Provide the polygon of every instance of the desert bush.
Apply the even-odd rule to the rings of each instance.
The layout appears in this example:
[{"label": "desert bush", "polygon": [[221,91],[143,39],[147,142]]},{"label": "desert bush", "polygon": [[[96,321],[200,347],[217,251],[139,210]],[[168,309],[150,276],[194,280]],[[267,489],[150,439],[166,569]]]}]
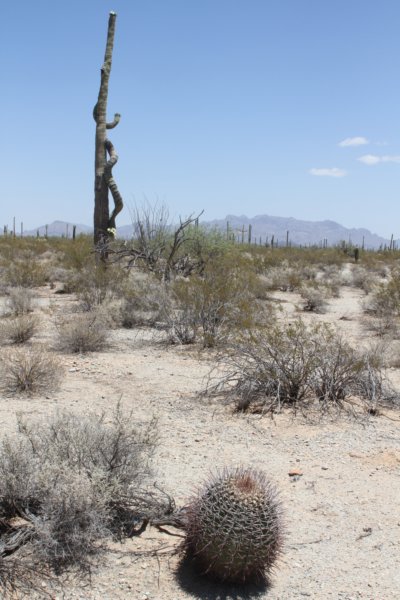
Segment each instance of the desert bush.
[{"label": "desert bush", "polygon": [[121,288],[120,321],[123,327],[128,328],[144,325],[153,326],[172,310],[172,302],[168,288],[165,284],[154,277],[142,273],[142,277],[136,276],[133,281],[127,279]]},{"label": "desert bush", "polygon": [[98,310],[85,313],[77,313],[63,317],[58,317],[56,321],[57,337],[57,344],[60,349],[67,352],[76,353],[82,353],[100,351],[104,350],[108,344],[108,322],[105,314]]},{"label": "desert bush", "polygon": [[125,415],[118,405],[111,419],[92,413],[84,416],[63,412],[32,424],[20,418],[18,422],[18,435],[4,438],[0,447],[0,518],[11,530],[13,520],[18,515],[20,531],[29,533],[28,543],[36,559],[58,571],[70,565],[82,568],[88,565],[88,560],[104,549],[103,541],[108,537],[118,539],[135,534],[161,506],[150,491],[146,494],[143,486],[150,471],[150,460],[156,444],[157,436],[156,424],[153,420],[146,424],[134,423],[132,413]]},{"label": "desert bush", "polygon": [[13,258],[10,262],[4,265],[4,272],[3,277],[6,283],[10,286],[28,288],[44,286],[48,277],[46,266],[40,262],[41,261],[30,252],[26,252],[17,257]]},{"label": "desert bush", "polygon": [[38,319],[33,315],[24,314],[0,321],[0,341],[16,344],[22,344],[29,340],[38,330]]},{"label": "desert bush", "polygon": [[261,322],[271,314],[271,308],[268,314],[264,312],[256,298],[257,291],[259,287],[259,279],[246,260],[242,261],[238,255],[232,253],[214,260],[210,260],[202,276],[194,275],[187,279],[180,279],[174,282],[172,287],[178,310],[177,316],[189,327],[189,331],[201,331],[204,347],[212,347],[219,343],[229,335],[253,325],[257,320]]},{"label": "desert bush", "polygon": [[396,318],[400,316],[400,272],[397,270],[393,270],[391,277],[388,281],[377,285],[374,292],[370,296],[367,302],[365,302],[364,307],[367,312],[376,316],[377,317],[386,317],[390,316]]},{"label": "desert bush", "polygon": [[8,288],[7,292],[6,305],[7,313],[16,316],[24,315],[33,311],[33,306],[34,296],[32,292],[29,288],[17,287],[12,288]]},{"label": "desert bush", "polygon": [[[216,370],[225,372],[224,376],[217,375],[216,382],[212,372],[206,392],[213,394],[224,394],[235,403],[236,409],[241,411],[249,409],[273,414],[285,407],[306,413],[316,407],[324,413],[343,410],[351,412],[359,407],[362,412],[380,403],[389,402],[396,397],[385,378],[382,364],[371,353],[353,350],[328,324],[318,324],[307,327],[301,319],[286,325],[273,327],[260,331],[249,332],[218,357]],[[353,403],[353,397],[357,397],[357,402]]]},{"label": "desert bush", "polygon": [[300,291],[301,296],[303,301],[303,310],[307,312],[312,312],[321,314],[326,312],[327,308],[326,293],[321,287],[311,286],[303,286]]},{"label": "desert bush", "polygon": [[357,288],[363,290],[366,295],[372,292],[375,286],[379,283],[376,275],[370,271],[361,266],[357,266],[353,268],[352,275],[352,285]]},{"label": "desert bush", "polygon": [[83,310],[89,311],[94,310],[106,302],[119,295],[119,291],[126,274],[118,265],[110,265],[96,264],[92,262],[78,271],[71,271],[70,277],[66,283],[66,287],[69,292],[74,292],[79,300]]},{"label": "desert bush", "polygon": [[1,376],[0,389],[5,395],[10,396],[19,394],[32,395],[38,395],[50,392],[57,388],[61,378],[62,372],[62,368],[60,362],[50,354],[42,349],[38,348],[32,348],[25,350],[15,350],[4,357],[1,364]]},{"label": "desert bush", "polygon": [[262,473],[251,469],[238,468],[228,470],[213,477],[191,501],[186,508],[187,522],[186,535],[183,547],[187,556],[192,559],[202,574],[227,582],[242,583],[257,581],[270,575],[272,569],[282,550],[283,528],[281,514],[281,506],[275,489]]},{"label": "desert bush", "polygon": [[60,238],[51,239],[51,243],[57,255],[57,261],[62,268],[74,271],[79,271],[85,268],[89,264],[94,264],[93,247],[93,239],[91,235],[78,235],[75,240]]},{"label": "desert bush", "polygon": [[281,264],[283,265],[273,267],[267,271],[265,276],[268,283],[266,283],[270,290],[277,290],[285,292],[292,292],[300,288],[302,284],[302,280],[301,273],[295,268],[288,265],[287,260]]}]

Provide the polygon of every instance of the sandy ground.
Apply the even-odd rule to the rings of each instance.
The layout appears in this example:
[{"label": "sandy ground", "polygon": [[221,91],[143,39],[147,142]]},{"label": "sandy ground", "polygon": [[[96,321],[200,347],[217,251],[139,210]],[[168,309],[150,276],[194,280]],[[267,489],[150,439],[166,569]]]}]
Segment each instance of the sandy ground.
[{"label": "sandy ground", "polygon": [[[154,461],[153,480],[175,498],[179,507],[205,479],[210,472],[228,466],[244,465],[263,470],[279,489],[285,515],[286,531],[285,550],[269,587],[243,588],[214,584],[198,576],[186,565],[181,565],[175,551],[181,540],[179,531],[169,528],[174,537],[150,528],[140,537],[112,546],[100,566],[93,569],[91,581],[72,581],[62,590],[43,581],[43,597],[109,600],[131,598],[135,600],[234,599],[291,600],[304,598],[385,600],[400,599],[400,414],[391,413],[360,423],[346,419],[312,424],[281,414],[274,421],[256,416],[234,416],[229,407],[197,397],[212,364],[212,355],[192,347],[166,347],[155,343],[149,332],[137,330],[113,330],[110,349],[84,356],[61,355],[66,370],[60,391],[43,398],[0,398],[0,423],[2,432],[14,430],[17,411],[34,420],[62,407],[78,413],[110,411],[120,399],[123,407],[134,412],[139,420],[157,416],[161,440]],[[340,298],[331,300],[326,315],[305,315],[305,319],[318,319],[335,323],[356,343],[369,343],[371,335],[361,321],[362,292],[344,287]],[[57,296],[48,288],[37,291],[41,298],[38,310],[44,327],[33,343],[51,343],[54,333],[48,313],[49,303],[57,310],[66,310],[71,303],[70,297]],[[282,300],[285,314],[294,314],[300,299],[296,294],[275,294]],[[398,368],[390,373],[394,383],[399,385]],[[288,473],[295,468],[303,474],[292,478]]]}]

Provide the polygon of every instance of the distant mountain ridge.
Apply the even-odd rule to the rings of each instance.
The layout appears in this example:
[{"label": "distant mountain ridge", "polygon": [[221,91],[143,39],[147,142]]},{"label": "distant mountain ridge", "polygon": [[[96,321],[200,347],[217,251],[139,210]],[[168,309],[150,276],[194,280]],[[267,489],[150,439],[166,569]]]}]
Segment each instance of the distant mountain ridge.
[{"label": "distant mountain ridge", "polygon": [[252,218],[245,216],[227,215],[225,219],[209,221],[209,225],[225,230],[229,222],[229,227],[241,238],[241,231],[244,225],[245,231],[251,225],[252,239],[259,241],[260,235],[262,243],[274,236],[274,242],[280,245],[286,244],[287,232],[291,244],[296,245],[323,244],[326,239],[330,247],[342,241],[350,242],[355,245],[361,246],[364,242],[365,248],[378,248],[382,245],[389,244],[388,240],[364,228],[347,228],[332,220],[316,221],[309,221],[301,220],[290,217],[280,217],[265,215],[258,215]]},{"label": "distant mountain ridge", "polygon": [[[245,215],[238,216],[234,215],[228,215],[223,219],[217,219],[209,221],[202,221],[201,224],[209,227],[213,227],[226,231],[228,222],[230,231],[241,241],[242,236],[247,242],[249,226],[251,224],[251,231],[252,241],[261,239],[263,244],[274,236],[274,242],[281,246],[286,244],[287,234],[292,245],[304,245],[323,244],[326,239],[329,247],[343,241],[360,246],[364,243],[365,248],[378,248],[382,245],[389,245],[389,240],[374,233],[365,228],[347,228],[332,220],[316,221],[307,221],[298,219],[265,215],[260,215],[250,218]],[[47,235],[51,237],[56,236],[72,237],[73,224],[62,221],[56,221],[52,223],[24,232],[24,236],[36,236],[38,231],[41,237],[45,236],[47,226]],[[124,239],[132,238],[133,226],[131,224],[117,227],[117,236]],[[94,228],[81,224],[76,224],[76,234],[90,234]]]}]

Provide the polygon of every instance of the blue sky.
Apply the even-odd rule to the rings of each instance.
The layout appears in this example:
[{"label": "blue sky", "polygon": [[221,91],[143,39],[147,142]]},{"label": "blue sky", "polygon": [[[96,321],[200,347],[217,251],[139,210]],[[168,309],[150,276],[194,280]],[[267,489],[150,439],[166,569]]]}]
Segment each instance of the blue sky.
[{"label": "blue sky", "polygon": [[[222,218],[227,214],[290,216],[310,220],[333,219],[349,227],[366,227],[384,236],[400,236],[400,1],[336,0],[329,2],[318,0],[79,0],[16,0],[2,5],[1,66],[2,161],[1,224],[23,221],[26,230],[57,219],[91,225],[93,210],[94,123],[91,113],[98,94],[100,68],[103,61],[109,10],[118,13],[108,107],[109,116],[121,112],[121,124],[109,133],[120,158],[113,172],[127,207],[145,201],[166,203],[172,216],[184,216],[205,209],[204,219]],[[119,225],[131,222],[128,209],[119,218]]]}]

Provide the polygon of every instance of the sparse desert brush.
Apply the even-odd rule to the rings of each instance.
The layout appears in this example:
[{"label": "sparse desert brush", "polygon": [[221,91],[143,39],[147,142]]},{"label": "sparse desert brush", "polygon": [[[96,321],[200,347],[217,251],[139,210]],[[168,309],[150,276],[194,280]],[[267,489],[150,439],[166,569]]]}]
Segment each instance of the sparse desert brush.
[{"label": "sparse desert brush", "polygon": [[4,270],[3,277],[6,283],[11,286],[29,288],[42,286],[46,284],[48,277],[47,269],[46,265],[41,262],[39,258],[35,256],[31,252],[27,252],[11,260],[4,265]]},{"label": "sparse desert brush", "polygon": [[6,308],[7,312],[13,316],[17,316],[24,315],[33,311],[34,299],[34,295],[32,291],[28,288],[20,287],[12,287],[7,289]]},{"label": "sparse desert brush", "polygon": [[90,264],[84,267],[79,271],[71,273],[71,277],[66,282],[68,289],[76,294],[84,310],[90,311],[95,309],[108,300],[118,295],[120,287],[127,274],[117,265],[106,265],[100,264]]},{"label": "sparse desert brush", "polygon": [[[154,419],[146,423],[135,423],[132,413],[124,413],[118,405],[111,418],[92,413],[83,416],[62,412],[36,422],[18,419],[18,434],[2,439],[0,447],[0,518],[3,526],[0,532],[0,545],[11,554],[21,545],[28,545],[28,556],[34,556],[37,563],[51,566],[56,573],[71,565],[83,569],[88,566],[89,559],[104,551],[106,538],[117,539],[130,536],[145,528],[149,519],[164,509],[163,501],[145,486],[150,469],[150,461],[157,442],[157,428]],[[19,534],[17,547],[6,546],[18,530]],[[18,516],[18,525],[13,524]]]},{"label": "sparse desert brush", "polygon": [[[215,371],[211,374],[207,393],[224,395],[233,401],[238,411],[253,410],[272,414],[286,407],[295,412],[312,413],[316,407],[319,412],[325,413],[345,411],[349,413],[374,409],[381,403],[390,402],[395,396],[385,378],[382,364],[378,361],[377,356],[367,352],[356,351],[338,334],[326,324],[318,324],[307,327],[301,319],[289,324],[250,332],[219,354]],[[221,370],[226,374],[221,376]]]},{"label": "sparse desert brush", "polygon": [[22,344],[29,340],[37,333],[39,325],[39,319],[34,315],[26,314],[22,314],[17,316],[0,321],[0,340],[6,343],[18,344]]},{"label": "sparse desert brush", "polygon": [[367,295],[373,291],[375,287],[379,284],[379,280],[376,274],[365,268],[357,265],[353,268],[352,273],[352,285],[357,288],[361,289]]},{"label": "sparse desert brush", "polygon": [[154,326],[157,322],[162,320],[162,315],[168,314],[172,307],[172,302],[168,286],[151,275],[143,273],[141,277],[136,276],[133,280],[127,279],[121,287],[120,293],[121,297],[120,320],[123,327],[130,328],[143,325]]},{"label": "sparse desert brush", "polygon": [[271,290],[275,290],[292,292],[300,288],[303,282],[300,271],[288,265],[287,261],[281,264],[283,265],[271,267],[265,274],[264,281],[267,288]]},{"label": "sparse desert brush", "polygon": [[327,289],[320,286],[310,285],[304,285],[300,290],[300,294],[303,301],[303,305],[302,310],[308,312],[312,312],[322,314],[326,312],[328,307],[327,300]]},{"label": "sparse desert brush", "polygon": [[83,269],[89,265],[94,263],[93,242],[92,236],[86,235],[78,235],[75,240],[70,239],[56,238],[51,240],[54,250],[57,254],[57,261],[59,266],[68,270],[79,271]]},{"label": "sparse desert brush", "polygon": [[258,321],[263,321],[268,315],[264,314],[260,304],[256,299],[256,295],[259,288],[259,279],[254,270],[250,269],[247,261],[241,262],[239,257],[234,254],[226,255],[215,260],[209,261],[203,275],[194,275],[189,278],[175,281],[172,286],[179,314],[184,315],[191,328],[197,326],[203,337],[203,343],[205,347],[214,347],[229,335],[253,325]]},{"label": "sparse desert brush", "polygon": [[400,273],[397,269],[392,271],[391,277],[387,282],[383,282],[377,285],[374,290],[370,295],[368,299],[364,304],[364,308],[366,312],[379,318],[394,317],[396,318],[400,316]]},{"label": "sparse desert brush", "polygon": [[63,317],[58,317],[55,323],[58,337],[57,342],[58,347],[63,351],[73,353],[82,353],[100,351],[104,350],[108,344],[108,324],[104,314],[100,311],[91,311],[83,313],[76,313]]},{"label": "sparse desert brush", "polygon": [[53,355],[40,348],[32,347],[28,349],[21,349],[15,350],[7,354],[3,359],[1,365],[1,376],[0,389],[7,396],[11,396],[21,394],[29,396],[46,394],[54,390],[58,387],[63,371],[61,364]]}]

